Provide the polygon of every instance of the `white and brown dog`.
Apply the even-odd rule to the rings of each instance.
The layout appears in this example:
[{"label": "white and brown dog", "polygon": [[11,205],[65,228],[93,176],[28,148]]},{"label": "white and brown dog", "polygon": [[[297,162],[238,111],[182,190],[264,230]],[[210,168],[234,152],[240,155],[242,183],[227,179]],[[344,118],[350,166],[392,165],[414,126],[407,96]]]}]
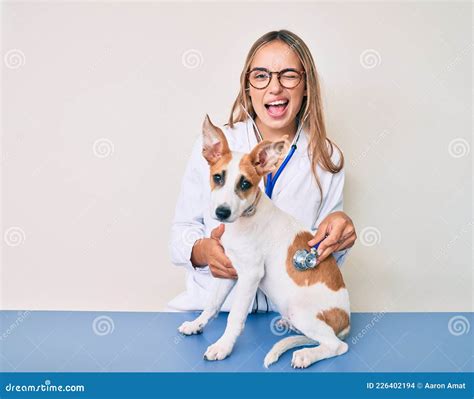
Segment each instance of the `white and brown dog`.
[{"label": "white and brown dog", "polygon": [[[314,344],[318,346],[301,349],[293,352],[292,367],[304,368],[320,360],[343,354],[348,350],[348,345],[342,341],[347,337],[350,327],[350,311],[349,296],[336,260],[330,256],[313,269],[302,271],[295,269],[292,261],[294,253],[299,249],[310,249],[307,243],[314,236],[293,217],[275,206],[258,186],[262,176],[275,171],[285,154],[289,144],[287,140],[272,142],[265,140],[256,145],[249,154],[230,151],[225,134],[206,117],[203,126],[203,155],[210,165],[211,201],[211,211],[215,218],[227,224],[221,242],[238,275],[236,291],[225,331],[221,338],[207,349],[204,356],[206,360],[222,360],[231,353],[237,338],[243,330],[250,306],[258,288],[266,294],[292,329],[304,335],[289,336],[276,343],[264,359],[265,368],[277,361],[282,353],[294,347]],[[225,299],[236,282],[232,279],[214,279],[215,288],[205,309],[195,320],[183,323],[179,328],[179,332],[188,335],[200,333],[212,317],[217,315]]]}]

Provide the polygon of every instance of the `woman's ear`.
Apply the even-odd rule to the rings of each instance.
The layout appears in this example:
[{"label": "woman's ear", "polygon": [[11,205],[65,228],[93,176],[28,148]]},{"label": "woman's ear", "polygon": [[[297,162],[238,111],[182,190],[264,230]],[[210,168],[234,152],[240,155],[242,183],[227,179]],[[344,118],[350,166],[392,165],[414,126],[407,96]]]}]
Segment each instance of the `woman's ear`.
[{"label": "woman's ear", "polygon": [[262,176],[272,172],[276,170],[283,159],[284,154],[286,153],[289,146],[287,138],[289,136],[285,136],[284,139],[276,142],[272,142],[268,140],[261,141],[251,152],[250,155],[251,161],[259,175]]},{"label": "woman's ear", "polygon": [[210,165],[214,164],[223,156],[230,153],[230,150],[225,136],[221,129],[213,125],[207,113],[204,120],[202,129],[203,133],[203,148],[202,152],[204,157]]}]

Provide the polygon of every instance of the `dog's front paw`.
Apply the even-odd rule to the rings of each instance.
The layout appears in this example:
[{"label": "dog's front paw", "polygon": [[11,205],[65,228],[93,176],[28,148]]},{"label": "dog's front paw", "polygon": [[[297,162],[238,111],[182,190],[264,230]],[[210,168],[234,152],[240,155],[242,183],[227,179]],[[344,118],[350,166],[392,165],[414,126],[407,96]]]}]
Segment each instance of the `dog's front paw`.
[{"label": "dog's front paw", "polygon": [[198,322],[196,320],[192,321],[187,321],[182,324],[178,329],[179,332],[185,335],[189,335],[198,334],[202,333],[203,329],[203,324]]},{"label": "dog's front paw", "polygon": [[222,360],[226,358],[232,351],[232,346],[227,344],[221,343],[218,340],[217,342],[207,348],[207,350],[204,355],[204,359],[212,361],[213,360]]},{"label": "dog's front paw", "polygon": [[298,350],[293,353],[292,360],[291,364],[293,368],[306,368],[310,366],[314,361],[310,355],[310,351],[307,351],[308,347],[304,349]]}]

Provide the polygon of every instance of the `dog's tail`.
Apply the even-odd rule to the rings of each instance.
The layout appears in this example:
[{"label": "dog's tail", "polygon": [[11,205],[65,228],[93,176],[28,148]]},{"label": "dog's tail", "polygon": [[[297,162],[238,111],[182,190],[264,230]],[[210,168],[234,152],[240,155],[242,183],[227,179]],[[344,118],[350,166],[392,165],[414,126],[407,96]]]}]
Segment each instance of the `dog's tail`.
[{"label": "dog's tail", "polygon": [[290,336],[283,339],[276,343],[266,355],[264,361],[264,366],[267,368],[272,364],[276,362],[283,353],[290,349],[300,346],[315,344],[319,343],[314,340],[303,335],[296,335],[294,336]]}]

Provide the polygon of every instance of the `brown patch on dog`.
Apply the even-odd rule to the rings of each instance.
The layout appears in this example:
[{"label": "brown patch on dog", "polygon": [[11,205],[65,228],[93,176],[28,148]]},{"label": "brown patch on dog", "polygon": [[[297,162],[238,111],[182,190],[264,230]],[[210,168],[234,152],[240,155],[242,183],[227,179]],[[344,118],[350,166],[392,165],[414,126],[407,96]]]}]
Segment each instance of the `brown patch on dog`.
[{"label": "brown patch on dog", "polygon": [[217,160],[217,162],[211,165],[210,166],[210,180],[211,190],[213,190],[217,187],[220,187],[214,182],[213,178],[213,174],[221,174],[223,170],[227,170],[227,166],[230,162],[232,158],[232,152],[228,152],[224,154]]},{"label": "brown patch on dog", "polygon": [[320,312],[315,316],[324,322],[329,325],[333,329],[335,334],[338,334],[349,326],[349,314],[344,310],[340,308],[331,308],[331,309]]},{"label": "brown patch on dog", "polygon": [[258,174],[252,161],[252,158],[250,154],[245,154],[241,159],[239,164],[239,168],[243,176],[252,184],[252,188],[251,188],[246,191],[236,190],[236,194],[242,199],[245,199],[255,194],[255,191],[258,191],[259,187],[258,186],[261,178]]},{"label": "brown patch on dog", "polygon": [[299,286],[309,286],[320,282],[326,284],[329,289],[336,291],[345,286],[342,275],[336,262],[333,256],[329,256],[322,262],[314,268],[302,271],[295,268],[293,264],[293,257],[296,251],[300,249],[305,249],[309,251],[312,248],[306,243],[314,237],[309,231],[302,231],[297,234],[294,239],[293,242],[288,249],[286,263],[287,272],[291,279]]}]

